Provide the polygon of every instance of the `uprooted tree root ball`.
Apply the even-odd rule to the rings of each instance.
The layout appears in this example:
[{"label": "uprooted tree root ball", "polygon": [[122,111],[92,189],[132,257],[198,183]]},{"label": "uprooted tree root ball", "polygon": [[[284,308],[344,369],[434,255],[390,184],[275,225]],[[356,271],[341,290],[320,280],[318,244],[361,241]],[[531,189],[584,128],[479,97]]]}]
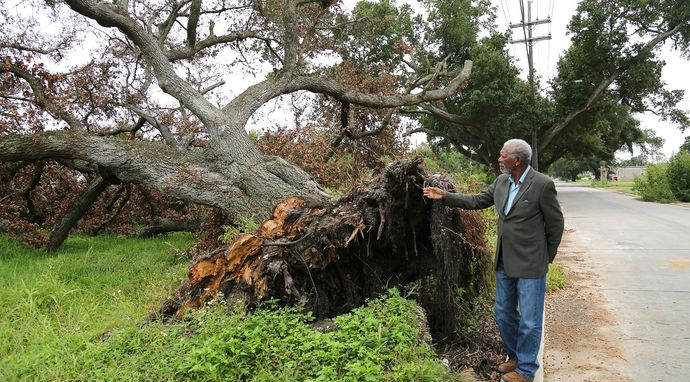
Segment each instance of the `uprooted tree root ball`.
[{"label": "uprooted tree root ball", "polygon": [[429,185],[453,190],[453,185],[442,176],[427,176],[419,167],[422,159],[394,161],[381,173],[357,186],[338,201],[332,203],[316,202],[295,197],[287,199],[275,206],[272,216],[253,233],[239,235],[228,249],[218,250],[195,259],[188,273],[188,279],[176,294],[164,302],[154,317],[168,319],[182,316],[186,310],[199,307],[220,293],[227,299],[241,298],[252,304],[261,299],[274,298],[284,304],[301,305],[318,319],[335,316],[350,311],[387,288],[396,287],[409,291],[427,311],[430,328],[438,342],[452,337],[462,320],[458,294],[462,294],[463,305],[470,303],[486,289],[486,277],[490,256],[484,244],[484,224],[478,213],[445,207],[439,202],[423,198],[422,188]]}]

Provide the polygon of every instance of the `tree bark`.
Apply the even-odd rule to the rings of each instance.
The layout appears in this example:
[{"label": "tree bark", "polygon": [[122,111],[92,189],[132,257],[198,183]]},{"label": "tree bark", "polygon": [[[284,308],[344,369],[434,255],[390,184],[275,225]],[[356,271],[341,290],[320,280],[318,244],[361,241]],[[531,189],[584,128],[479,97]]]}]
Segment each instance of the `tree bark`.
[{"label": "tree bark", "polygon": [[230,246],[196,258],[188,273],[188,279],[173,298],[166,300],[152,318],[180,318],[189,309],[197,308],[220,294],[227,299],[244,299],[252,306],[261,299],[276,298],[284,304],[300,305],[318,318],[330,317],[349,311],[387,288],[396,287],[411,290],[429,314],[431,329],[440,337],[451,337],[461,314],[455,297],[458,287],[467,292],[468,302],[487,289],[485,277],[491,261],[490,255],[484,244],[484,228],[478,213],[446,207],[423,197],[422,188],[427,184],[453,190],[453,185],[441,177],[427,177],[418,167],[421,159],[395,162],[373,179],[358,186],[337,202],[309,201],[299,197],[291,197],[276,205],[271,217],[263,222],[256,232],[239,235]]},{"label": "tree bark", "polygon": [[[106,210],[112,214],[108,218],[93,229],[92,235],[99,235],[102,230],[115,219],[122,211],[128,202],[131,195],[131,190],[132,186],[129,184],[121,185],[112,197],[110,203],[106,206]],[[116,210],[112,212],[112,209],[117,202],[119,200],[123,190],[125,190],[125,195],[120,202]]]},{"label": "tree bark", "polygon": [[186,232],[195,231],[199,229],[201,225],[201,221],[180,221],[164,220],[156,224],[152,225],[136,233],[136,236],[140,238],[149,238],[160,234],[172,232]]},{"label": "tree bark", "polygon": [[299,196],[315,199],[329,198],[311,176],[296,166],[278,157],[263,156],[260,162],[251,165],[232,161],[224,164],[204,153],[177,150],[159,143],[122,141],[70,131],[54,131],[26,136],[0,136],[0,161],[57,159],[66,160],[81,160],[95,164],[111,172],[122,182],[147,185],[163,193],[185,201],[223,209],[235,217],[254,217],[261,219],[269,215],[275,203],[289,196]]},{"label": "tree bark", "polygon": [[87,189],[74,206],[70,208],[53,230],[50,237],[49,242],[46,247],[47,250],[52,251],[58,248],[64,241],[67,237],[72,227],[81,219],[98,197],[111,183],[104,179],[99,174],[89,185]]}]

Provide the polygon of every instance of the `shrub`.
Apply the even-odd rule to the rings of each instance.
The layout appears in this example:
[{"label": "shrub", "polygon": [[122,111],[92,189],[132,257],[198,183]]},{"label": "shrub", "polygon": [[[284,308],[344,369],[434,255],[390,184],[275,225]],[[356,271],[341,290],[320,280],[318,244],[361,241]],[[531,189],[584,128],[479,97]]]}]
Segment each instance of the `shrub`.
[{"label": "shrub", "polygon": [[221,238],[221,242],[225,244],[230,244],[234,239],[236,235],[243,233],[248,233],[252,232],[257,229],[258,229],[259,225],[253,217],[241,217],[231,225],[223,225],[223,233]]},{"label": "shrub", "polygon": [[250,313],[241,303],[228,307],[223,301],[217,300],[201,310],[189,312],[186,320],[172,324],[153,323],[140,327],[129,326],[123,329],[113,331],[105,341],[94,341],[72,359],[61,366],[55,380],[153,380],[237,381],[464,381],[463,377],[453,373],[439,362],[429,343],[429,338],[421,331],[422,313],[414,301],[406,300],[393,290],[368,304],[334,319],[329,327],[317,329],[311,326],[313,318],[298,312],[296,308],[279,308],[270,302]]},{"label": "shrub", "polygon": [[674,201],[674,196],[670,186],[667,172],[668,164],[664,163],[662,164],[651,164],[647,166],[646,177],[636,178],[633,189],[639,192],[644,200],[663,203],[668,203]]},{"label": "shrub", "polygon": [[690,202],[690,152],[682,151],[672,157],[667,169],[668,181],[672,192],[676,199],[685,202]]}]

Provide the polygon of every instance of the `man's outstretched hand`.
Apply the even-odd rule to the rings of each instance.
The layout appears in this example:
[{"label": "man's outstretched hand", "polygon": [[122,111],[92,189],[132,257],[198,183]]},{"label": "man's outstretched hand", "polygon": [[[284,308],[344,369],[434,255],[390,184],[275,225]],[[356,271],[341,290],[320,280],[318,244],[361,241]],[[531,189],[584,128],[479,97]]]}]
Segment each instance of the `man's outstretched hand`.
[{"label": "man's outstretched hand", "polygon": [[424,189],[423,187],[423,192],[424,196],[430,199],[442,199],[446,197],[447,195],[447,191],[434,187],[425,187]]}]

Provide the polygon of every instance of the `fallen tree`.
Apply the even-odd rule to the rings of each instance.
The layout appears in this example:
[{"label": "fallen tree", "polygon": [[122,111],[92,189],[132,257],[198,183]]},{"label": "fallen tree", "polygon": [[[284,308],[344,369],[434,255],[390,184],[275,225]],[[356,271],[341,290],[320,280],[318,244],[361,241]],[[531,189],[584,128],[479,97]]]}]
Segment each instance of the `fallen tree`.
[{"label": "fallen tree", "polygon": [[[433,67],[424,67],[397,80],[389,72],[357,70],[388,85],[360,89],[352,78],[338,78],[339,67],[354,65],[346,62],[327,70],[321,64],[348,35],[338,32],[350,16],[333,2],[290,0],[261,2],[179,0],[159,2],[141,1],[102,2],[90,0],[70,0],[30,7],[37,17],[25,17],[9,7],[0,7],[3,31],[0,35],[0,52],[4,55],[0,73],[0,163],[31,163],[53,161],[91,181],[77,204],[54,225],[47,249],[56,249],[95,203],[114,189],[108,185],[138,186],[185,203],[222,210],[233,220],[253,216],[265,218],[277,202],[290,196],[327,199],[327,195],[313,176],[286,159],[262,153],[246,129],[264,106],[281,97],[310,93],[325,97],[342,109],[342,125],[350,126],[350,108],[385,109],[437,101],[457,95],[467,84],[473,63],[467,60],[453,72],[446,69],[447,60]],[[71,50],[80,47],[79,41],[100,41],[79,65],[63,62],[65,57],[82,57]],[[50,15],[50,25],[42,26],[42,14]],[[367,116],[363,119],[365,129],[373,120]],[[245,70],[262,72],[247,77]],[[47,68],[69,68],[57,73]],[[393,55],[412,55],[403,50]],[[17,195],[10,201],[19,204]],[[227,74],[236,75],[228,82]],[[48,32],[62,29],[57,35]]]},{"label": "fallen tree", "polygon": [[263,222],[255,232],[238,235],[230,246],[197,257],[190,268],[187,280],[174,296],[165,301],[152,318],[162,319],[181,318],[187,310],[201,307],[206,302],[218,296],[231,300],[242,299],[253,305],[263,299],[276,298],[283,304],[299,305],[319,319],[339,315],[361,305],[369,298],[390,287],[399,287],[412,293],[427,311],[432,332],[440,339],[449,338],[457,328],[460,313],[457,292],[463,290],[466,303],[474,303],[475,298],[487,288],[485,278],[490,256],[484,245],[484,224],[477,213],[445,207],[422,197],[422,188],[427,185],[455,189],[445,177],[426,175],[419,167],[421,159],[395,161],[378,175],[354,188],[337,202],[290,197],[277,204],[271,217]]}]

